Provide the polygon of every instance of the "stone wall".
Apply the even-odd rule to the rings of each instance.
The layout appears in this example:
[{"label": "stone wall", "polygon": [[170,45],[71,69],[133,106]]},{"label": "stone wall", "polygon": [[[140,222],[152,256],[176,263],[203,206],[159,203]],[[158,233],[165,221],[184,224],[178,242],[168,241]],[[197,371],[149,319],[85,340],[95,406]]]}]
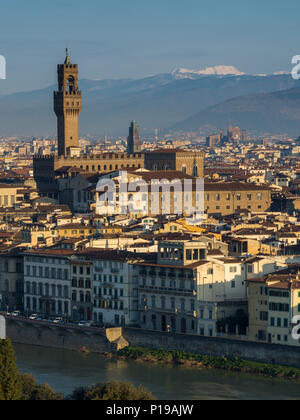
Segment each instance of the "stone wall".
[{"label": "stone wall", "polygon": [[82,329],[78,327],[54,325],[19,319],[7,319],[7,336],[16,343],[78,351],[85,349],[95,353],[108,352],[121,348],[128,343],[132,346],[158,349],[179,350],[199,354],[205,354],[215,356],[237,357],[243,359],[296,367],[300,368],[300,353],[299,348],[286,346],[265,344],[243,341],[232,341],[228,339],[202,337],[182,334],[164,333],[131,328],[119,328],[106,330],[96,329]]},{"label": "stone wall", "polygon": [[213,338],[179,334],[166,333],[147,331],[139,329],[123,328],[123,336],[132,346],[161,349],[162,348],[169,350],[179,350],[199,354],[205,354],[213,356],[219,356],[236,357],[249,360],[273,364],[292,366],[300,368],[300,353],[299,348],[295,347],[257,343],[244,341],[235,341],[219,338]]},{"label": "stone wall", "polygon": [[34,345],[45,347],[79,351],[87,349],[91,352],[98,353],[111,351],[111,344],[106,335],[105,330],[98,329],[96,330],[92,329],[88,331],[78,328],[67,327],[43,323],[31,322],[16,319],[16,320],[7,319],[7,335],[14,343]]}]

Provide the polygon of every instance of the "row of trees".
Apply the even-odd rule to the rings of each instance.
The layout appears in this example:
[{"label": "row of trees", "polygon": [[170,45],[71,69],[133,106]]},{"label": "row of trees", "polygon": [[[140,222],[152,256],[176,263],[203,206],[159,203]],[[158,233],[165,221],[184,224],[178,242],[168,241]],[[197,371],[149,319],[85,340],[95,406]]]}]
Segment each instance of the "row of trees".
[{"label": "row of trees", "polygon": [[124,383],[112,382],[105,384],[99,384],[86,388],[79,388],[75,390],[71,396],[65,397],[63,394],[55,392],[47,383],[42,384],[38,384],[35,377],[30,374],[20,374],[16,365],[14,350],[10,339],[0,340],[0,400],[31,400],[35,401],[58,400],[139,400],[155,400],[155,397],[146,389],[142,387],[135,388],[131,383]]}]

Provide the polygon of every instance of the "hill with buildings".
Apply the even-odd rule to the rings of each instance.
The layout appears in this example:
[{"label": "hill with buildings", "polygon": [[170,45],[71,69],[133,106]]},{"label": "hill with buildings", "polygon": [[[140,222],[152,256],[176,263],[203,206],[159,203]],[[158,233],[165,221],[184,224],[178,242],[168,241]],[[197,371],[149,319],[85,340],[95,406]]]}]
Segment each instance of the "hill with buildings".
[{"label": "hill with buildings", "polygon": [[267,132],[272,133],[286,133],[292,136],[297,136],[300,132],[300,87],[287,90],[261,94],[240,96],[226,101],[215,106],[210,107],[175,125],[174,129],[194,131],[200,130],[204,127],[211,126],[212,129],[217,129],[228,125],[228,122],[234,122],[249,130],[263,133]]}]

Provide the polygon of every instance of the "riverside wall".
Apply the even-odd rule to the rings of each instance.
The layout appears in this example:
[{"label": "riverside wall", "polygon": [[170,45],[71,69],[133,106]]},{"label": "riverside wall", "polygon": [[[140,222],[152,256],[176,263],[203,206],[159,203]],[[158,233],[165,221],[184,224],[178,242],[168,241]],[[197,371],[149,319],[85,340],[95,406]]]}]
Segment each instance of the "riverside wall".
[{"label": "riverside wall", "polygon": [[74,326],[55,325],[20,319],[7,319],[7,336],[15,343],[33,345],[77,351],[88,351],[96,353],[112,352],[129,344],[134,347],[142,347],[156,349],[179,350],[192,353],[219,356],[233,357],[272,364],[300,367],[300,348],[288,346],[267,344],[244,341],[234,341],[229,339],[204,337],[181,334],[165,333],[132,328],[95,329],[97,328],[85,329]]}]

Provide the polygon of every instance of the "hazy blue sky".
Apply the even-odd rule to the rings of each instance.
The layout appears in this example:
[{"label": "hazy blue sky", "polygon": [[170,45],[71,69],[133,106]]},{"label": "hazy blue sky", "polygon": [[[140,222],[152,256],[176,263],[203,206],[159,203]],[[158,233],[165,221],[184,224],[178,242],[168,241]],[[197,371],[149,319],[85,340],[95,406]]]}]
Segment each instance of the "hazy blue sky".
[{"label": "hazy blue sky", "polygon": [[7,58],[7,81],[0,80],[0,94],[14,91],[35,89],[55,83],[56,73],[56,64],[63,61],[65,46],[69,47],[72,60],[80,65],[80,78],[116,78],[129,77],[136,78],[169,71],[176,67],[200,68],[219,64],[234,65],[242,71],[253,73],[267,73],[291,69],[291,57],[296,54],[300,54],[300,22],[300,4],[298,0],[147,0],[3,0],[0,7],[0,53]]}]

